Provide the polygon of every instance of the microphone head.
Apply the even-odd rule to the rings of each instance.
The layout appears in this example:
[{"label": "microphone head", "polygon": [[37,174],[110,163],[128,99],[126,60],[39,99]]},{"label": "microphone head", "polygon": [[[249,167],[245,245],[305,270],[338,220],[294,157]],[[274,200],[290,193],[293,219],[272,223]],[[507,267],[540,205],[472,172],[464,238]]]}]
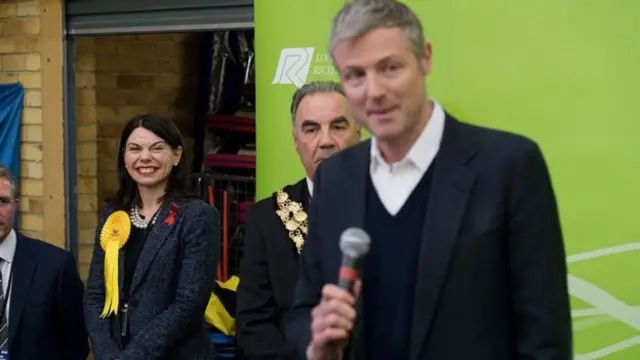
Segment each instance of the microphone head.
[{"label": "microphone head", "polygon": [[368,234],[363,230],[359,228],[352,227],[344,230],[340,237],[340,248],[342,253],[353,258],[358,258],[363,256],[369,251],[370,245],[371,240]]}]

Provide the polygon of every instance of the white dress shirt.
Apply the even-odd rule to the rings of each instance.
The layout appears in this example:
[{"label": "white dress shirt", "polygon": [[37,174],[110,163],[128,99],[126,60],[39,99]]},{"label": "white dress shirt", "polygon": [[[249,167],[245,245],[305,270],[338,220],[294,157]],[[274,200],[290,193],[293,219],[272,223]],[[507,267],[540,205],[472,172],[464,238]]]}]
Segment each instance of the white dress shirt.
[{"label": "white dress shirt", "polygon": [[7,237],[0,244],[0,273],[2,277],[2,290],[7,302],[5,313],[7,324],[9,323],[10,295],[11,291],[9,287],[9,281],[14,258],[17,240],[17,236],[14,230],[11,230]]},{"label": "white dress shirt", "polygon": [[371,151],[370,174],[372,182],[382,203],[390,214],[395,216],[403,206],[430,166],[439,150],[443,133],[445,121],[445,112],[436,100],[430,100],[434,103],[432,114],[430,119],[415,143],[410,149],[405,158],[398,162],[391,165],[386,162],[381,155],[375,137],[371,142]]}]

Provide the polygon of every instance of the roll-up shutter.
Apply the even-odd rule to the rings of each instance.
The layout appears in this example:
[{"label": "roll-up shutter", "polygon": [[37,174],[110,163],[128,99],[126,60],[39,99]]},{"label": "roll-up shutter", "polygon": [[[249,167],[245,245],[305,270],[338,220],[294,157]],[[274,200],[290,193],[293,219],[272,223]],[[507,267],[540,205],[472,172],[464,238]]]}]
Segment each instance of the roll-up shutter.
[{"label": "roll-up shutter", "polygon": [[65,10],[67,26],[67,33],[71,35],[85,35],[162,32],[173,32],[207,30],[253,28],[253,0],[67,0]]}]

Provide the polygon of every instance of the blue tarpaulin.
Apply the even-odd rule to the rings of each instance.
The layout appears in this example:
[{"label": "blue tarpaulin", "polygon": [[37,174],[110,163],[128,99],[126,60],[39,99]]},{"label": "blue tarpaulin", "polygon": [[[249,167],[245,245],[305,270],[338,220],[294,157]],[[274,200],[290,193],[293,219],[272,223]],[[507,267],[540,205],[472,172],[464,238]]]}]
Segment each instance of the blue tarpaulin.
[{"label": "blue tarpaulin", "polygon": [[24,88],[19,82],[12,84],[0,84],[0,164],[11,170],[17,181],[19,177],[20,155],[20,126],[24,96]]}]

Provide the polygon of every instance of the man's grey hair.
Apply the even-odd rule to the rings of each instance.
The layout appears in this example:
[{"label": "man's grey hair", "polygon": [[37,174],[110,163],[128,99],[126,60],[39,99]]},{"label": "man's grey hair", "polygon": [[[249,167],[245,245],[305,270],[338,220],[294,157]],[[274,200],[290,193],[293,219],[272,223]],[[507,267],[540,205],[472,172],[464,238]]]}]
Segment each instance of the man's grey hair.
[{"label": "man's grey hair", "polygon": [[345,96],[344,90],[339,83],[332,81],[315,81],[305,84],[300,88],[296,90],[292,97],[290,109],[292,124],[295,129],[295,119],[296,115],[299,105],[303,99],[307,96],[314,94],[321,93],[337,93]]},{"label": "man's grey hair", "polygon": [[18,196],[18,191],[16,183],[15,178],[10,170],[4,166],[0,164],[0,179],[4,179],[8,181],[11,187],[12,193],[12,195],[16,200]]},{"label": "man's grey hair", "polygon": [[357,38],[362,36],[373,30],[380,28],[398,28],[403,31],[412,48],[414,54],[418,59],[424,56],[424,49],[425,39],[422,26],[420,21],[414,12],[406,5],[395,0],[353,0],[346,3],[333,19],[333,23],[330,35],[329,49],[331,54],[337,45],[343,41]]}]

